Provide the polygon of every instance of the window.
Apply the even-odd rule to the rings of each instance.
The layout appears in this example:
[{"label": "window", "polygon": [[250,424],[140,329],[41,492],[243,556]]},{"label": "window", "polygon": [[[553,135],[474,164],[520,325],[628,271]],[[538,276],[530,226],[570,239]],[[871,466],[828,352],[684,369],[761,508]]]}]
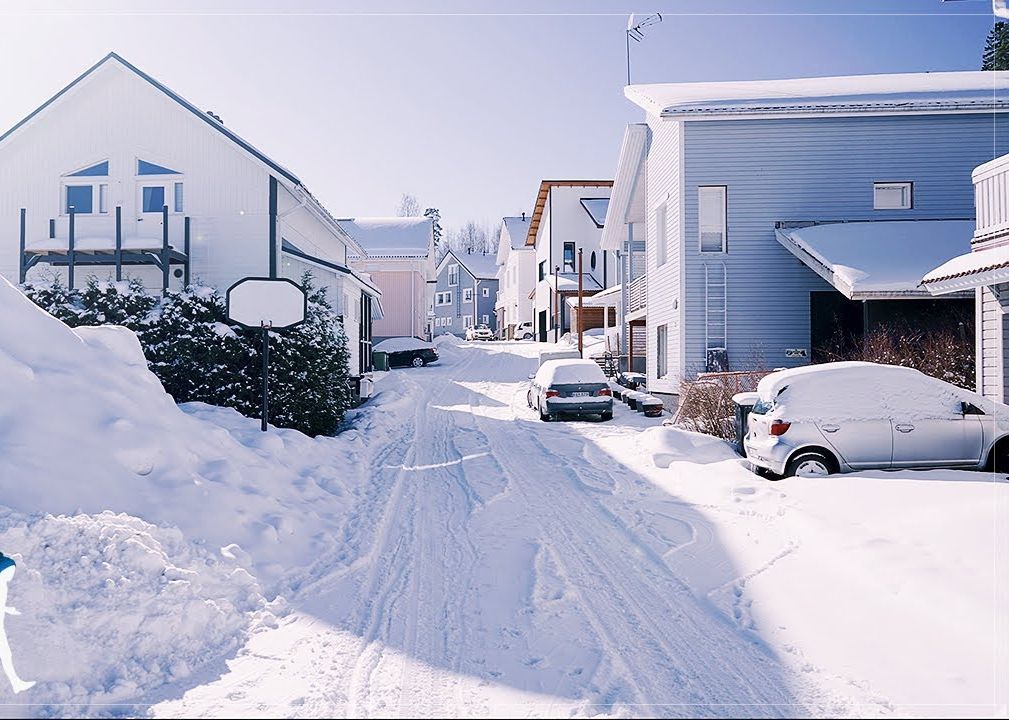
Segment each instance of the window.
[{"label": "window", "polygon": [[877,210],[888,210],[913,209],[913,184],[909,182],[876,182],[873,186],[873,208]]},{"label": "window", "polygon": [[138,159],[137,172],[138,175],[177,175],[182,173],[163,166],[146,161]]},{"label": "window", "polygon": [[655,212],[656,232],[656,262],[657,266],[663,266],[667,261],[667,210],[664,204],[658,207]]},{"label": "window", "polygon": [[436,304],[439,306],[449,305],[452,304],[452,294],[451,290],[446,292],[440,292],[436,294]]},{"label": "window", "polygon": [[99,184],[99,213],[108,213],[108,184]]},{"label": "window", "polygon": [[575,272],[575,243],[571,242],[565,242],[563,246],[563,272]]},{"label": "window", "polygon": [[177,181],[174,185],[174,212],[179,213],[183,213],[183,184]]},{"label": "window", "polygon": [[664,378],[668,373],[668,325],[662,325],[657,327],[657,333],[656,337],[657,345],[657,378]]},{"label": "window", "polygon": [[473,298],[473,288],[463,288],[463,302],[472,302]]},{"label": "window", "polygon": [[590,256],[590,269],[595,271],[597,263],[596,253],[597,252],[593,251]]},{"label": "window", "polygon": [[545,280],[546,272],[546,261],[540,261],[538,268],[538,278],[540,281]]},{"label": "window", "polygon": [[489,315],[485,314],[481,316],[481,323],[485,325],[489,325]]},{"label": "window", "polygon": [[93,185],[66,185],[66,192],[65,212],[69,213],[71,206],[77,214],[89,214],[93,212]]},{"label": "window", "polygon": [[488,287],[484,287],[483,289],[482,287],[482,296],[485,298],[489,297],[489,289]]},{"label": "window", "polygon": [[85,168],[68,174],[70,177],[108,176],[109,172],[109,161],[104,161]]},{"label": "window", "polygon": [[459,268],[458,264],[453,264],[448,266],[448,282],[450,286],[454,286],[458,285],[459,277]]},{"label": "window", "polygon": [[161,212],[165,205],[165,187],[160,186],[146,186],[142,188],[142,211],[146,213]]},{"label": "window", "polygon": [[462,315],[463,327],[464,329],[468,329],[473,327],[473,315]]},{"label": "window", "polygon": [[448,317],[444,318],[444,323],[447,327],[453,324],[454,320],[452,317]]},{"label": "window", "polygon": [[726,253],[727,197],[727,186],[699,186],[698,191],[698,206],[699,248],[701,253]]}]

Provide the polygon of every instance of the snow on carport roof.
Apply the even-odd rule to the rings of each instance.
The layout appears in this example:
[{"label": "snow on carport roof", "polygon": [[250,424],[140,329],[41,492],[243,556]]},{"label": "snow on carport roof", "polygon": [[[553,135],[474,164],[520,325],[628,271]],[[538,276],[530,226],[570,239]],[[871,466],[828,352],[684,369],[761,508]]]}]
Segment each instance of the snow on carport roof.
[{"label": "snow on carport roof", "polygon": [[432,222],[429,217],[368,217],[337,219],[340,226],[365,249],[369,257],[425,257],[429,254],[432,237]]},{"label": "snow on carport roof", "polygon": [[625,87],[625,96],[648,112],[666,117],[792,113],[869,112],[922,112],[939,109],[960,110],[978,108],[1006,107],[1009,97],[1009,72],[964,71],[866,75],[747,81],[642,84]]},{"label": "snow on carport roof", "polygon": [[832,223],[796,228],[777,229],[776,234],[779,243],[848,298],[858,300],[915,297],[930,297],[928,291],[920,285],[922,277],[931,270],[968,249],[974,223],[968,220],[916,220],[912,221],[891,221]]},{"label": "snow on carport roof", "polygon": [[963,290],[968,290],[985,285],[992,285],[1009,281],[1009,246],[998,247],[978,250],[958,256],[936,268],[924,276],[922,283],[934,296]]}]

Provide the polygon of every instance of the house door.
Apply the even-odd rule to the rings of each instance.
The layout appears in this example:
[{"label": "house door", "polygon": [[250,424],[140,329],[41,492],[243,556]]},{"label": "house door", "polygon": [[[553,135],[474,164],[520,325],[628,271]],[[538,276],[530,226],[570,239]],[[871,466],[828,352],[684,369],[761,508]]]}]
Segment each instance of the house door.
[{"label": "house door", "polygon": [[547,313],[545,310],[538,313],[538,338],[539,342],[547,342]]},{"label": "house door", "polygon": [[168,201],[165,183],[140,183],[138,187],[137,200],[136,237],[161,241],[162,236],[163,210]]}]

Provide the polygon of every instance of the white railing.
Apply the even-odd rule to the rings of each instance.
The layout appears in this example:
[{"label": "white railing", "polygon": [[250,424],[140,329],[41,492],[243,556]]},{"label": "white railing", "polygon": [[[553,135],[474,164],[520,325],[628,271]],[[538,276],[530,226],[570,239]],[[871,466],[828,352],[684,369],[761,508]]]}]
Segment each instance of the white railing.
[{"label": "white railing", "polygon": [[647,276],[643,275],[630,282],[628,287],[629,299],[629,303],[628,312],[635,312],[646,307],[647,287]]}]

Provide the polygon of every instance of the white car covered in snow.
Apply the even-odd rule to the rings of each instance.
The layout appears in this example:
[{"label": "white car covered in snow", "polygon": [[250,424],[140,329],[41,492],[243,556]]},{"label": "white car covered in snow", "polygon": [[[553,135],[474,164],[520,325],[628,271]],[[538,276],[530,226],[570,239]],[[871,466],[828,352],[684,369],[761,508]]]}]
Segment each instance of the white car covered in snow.
[{"label": "white car covered in snow", "polygon": [[517,340],[530,340],[534,338],[534,330],[532,322],[523,322],[516,326],[513,333],[513,338]]},{"label": "white car covered in snow", "polygon": [[762,378],[758,386],[758,399],[749,416],[744,445],[748,460],[756,467],[782,476],[815,476],[865,469],[958,467],[1009,472],[1009,407],[909,368],[861,362],[839,362],[779,371]]},{"label": "white car covered in snow", "polygon": [[579,359],[546,360],[533,378],[527,397],[528,404],[539,412],[541,421],[549,421],[562,415],[573,416],[599,415],[603,421],[612,419],[613,414],[612,395],[608,381],[600,367],[594,361]]},{"label": "white car covered in snow", "polygon": [[465,336],[467,341],[476,341],[474,340],[489,341],[495,339],[493,331],[486,324],[482,324],[475,328],[468,328]]}]

